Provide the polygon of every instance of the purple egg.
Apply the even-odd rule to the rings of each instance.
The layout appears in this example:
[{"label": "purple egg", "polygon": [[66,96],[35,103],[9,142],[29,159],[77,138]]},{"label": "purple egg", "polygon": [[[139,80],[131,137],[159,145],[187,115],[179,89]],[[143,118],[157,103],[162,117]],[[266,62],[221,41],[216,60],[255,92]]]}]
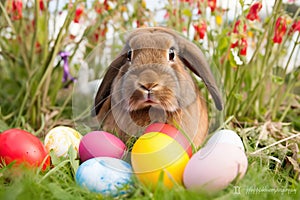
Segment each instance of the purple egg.
[{"label": "purple egg", "polygon": [[101,131],[94,131],[85,135],[81,140],[79,146],[79,152],[80,160],[83,162],[89,159],[97,157],[109,157],[121,159],[126,149],[126,146],[120,139],[113,135],[107,132]]}]

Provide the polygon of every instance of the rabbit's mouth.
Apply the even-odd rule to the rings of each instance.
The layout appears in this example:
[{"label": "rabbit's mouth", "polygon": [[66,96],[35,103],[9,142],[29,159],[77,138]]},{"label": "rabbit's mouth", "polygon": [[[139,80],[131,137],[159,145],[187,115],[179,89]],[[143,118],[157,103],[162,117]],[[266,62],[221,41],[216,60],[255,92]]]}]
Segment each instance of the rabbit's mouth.
[{"label": "rabbit's mouth", "polygon": [[138,110],[142,110],[146,108],[148,108],[147,109],[152,107],[153,108],[166,111],[167,112],[173,112],[177,110],[178,108],[179,107],[175,105],[177,104],[171,103],[170,103],[167,101],[161,101],[157,99],[153,98],[146,98],[142,100],[137,100],[135,99],[130,101],[129,105],[129,112],[137,111]]},{"label": "rabbit's mouth", "polygon": [[158,103],[150,99],[148,99],[145,101],[145,104],[153,105],[151,104],[156,104]]},{"label": "rabbit's mouth", "polygon": [[130,112],[143,109],[147,107],[155,107],[161,109],[162,109],[162,106],[160,106],[160,102],[156,100],[155,100],[152,98],[147,98],[145,99],[141,99],[139,100],[135,99],[131,99],[129,103],[130,107],[129,105],[129,112]]}]

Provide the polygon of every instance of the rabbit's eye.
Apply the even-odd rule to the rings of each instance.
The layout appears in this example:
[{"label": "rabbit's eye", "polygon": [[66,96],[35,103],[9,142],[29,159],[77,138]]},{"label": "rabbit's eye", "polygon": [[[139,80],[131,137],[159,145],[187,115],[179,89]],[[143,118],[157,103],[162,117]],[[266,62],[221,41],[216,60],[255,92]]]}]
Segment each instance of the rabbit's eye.
[{"label": "rabbit's eye", "polygon": [[127,53],[127,60],[130,61],[131,61],[132,57],[132,50],[129,50]]},{"label": "rabbit's eye", "polygon": [[175,56],[175,52],[174,48],[170,48],[169,51],[169,61],[174,61]]}]

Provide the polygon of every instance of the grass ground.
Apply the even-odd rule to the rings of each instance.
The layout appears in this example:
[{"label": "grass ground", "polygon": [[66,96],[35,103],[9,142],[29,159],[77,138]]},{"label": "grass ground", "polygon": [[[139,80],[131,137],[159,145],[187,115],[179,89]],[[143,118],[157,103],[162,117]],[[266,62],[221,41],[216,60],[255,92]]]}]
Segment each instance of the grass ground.
[{"label": "grass ground", "polygon": [[[183,186],[178,186],[170,190],[160,186],[155,189],[155,191],[151,191],[136,181],[134,191],[127,196],[126,199],[300,199],[299,167],[295,158],[298,152],[297,145],[299,141],[299,132],[291,131],[288,125],[268,122],[251,127],[245,128],[236,127],[235,129],[241,137],[244,143],[249,164],[247,172],[243,179],[233,183],[223,190],[212,194],[205,192],[200,193],[186,190]],[[51,170],[46,172],[27,170],[21,174],[15,174],[13,170],[8,166],[0,169],[0,199],[10,200],[17,199],[27,200],[38,199],[59,199],[63,200],[70,199],[111,199],[89,191],[80,187],[75,183],[74,176],[74,171],[71,163],[72,159],[66,159],[58,162]],[[279,140],[275,138],[283,138]],[[123,199],[123,196],[118,199]]]}]

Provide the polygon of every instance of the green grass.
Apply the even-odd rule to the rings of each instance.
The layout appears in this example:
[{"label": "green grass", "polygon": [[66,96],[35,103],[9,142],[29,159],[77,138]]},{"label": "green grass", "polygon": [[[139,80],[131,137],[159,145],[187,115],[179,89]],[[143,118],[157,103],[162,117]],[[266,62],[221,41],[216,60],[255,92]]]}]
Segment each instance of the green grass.
[{"label": "green grass", "polygon": [[[300,188],[299,184],[287,181],[285,174],[271,170],[266,166],[262,164],[259,158],[249,159],[249,167],[247,173],[244,178],[240,181],[220,192],[213,194],[201,193],[197,193],[186,190],[182,187],[176,187],[171,190],[161,187],[156,188],[156,190],[152,192],[147,189],[142,187],[139,183],[136,183],[136,190],[126,198],[131,199],[276,199],[280,196],[280,199],[299,199],[300,195]],[[2,169],[1,185],[0,194],[0,199],[60,199],[64,200],[69,199],[102,199],[101,195],[90,192],[77,186],[71,173],[68,165],[67,164],[47,178],[43,180],[43,174],[38,174],[29,170],[19,177],[11,178],[6,177],[9,173],[7,169]],[[239,191],[236,187],[240,187]]]},{"label": "green grass", "polygon": [[[237,127],[235,128],[241,137],[245,146],[249,164],[246,175],[240,180],[233,183],[223,190],[215,193],[199,192],[188,191],[182,186],[176,186],[170,190],[160,185],[152,191],[135,180],[133,192],[127,195],[126,199],[300,199],[299,166],[294,166],[288,161],[287,157],[293,158],[298,152],[292,147],[299,144],[299,139],[295,137],[285,141],[275,143],[275,135],[286,138],[300,133],[289,130],[284,124],[281,128],[266,133],[273,133],[267,139],[262,136],[264,129],[271,124],[262,124],[255,127],[241,128]],[[0,169],[0,199],[20,199],[24,200],[29,199],[60,199],[64,200],[69,199],[111,199],[108,197],[104,197],[99,194],[93,193],[77,185],[74,178],[74,174],[78,162],[72,154],[69,159],[52,159],[54,167],[44,172],[37,170],[24,170],[19,174],[15,174],[15,170],[12,170],[10,165]]]}]

